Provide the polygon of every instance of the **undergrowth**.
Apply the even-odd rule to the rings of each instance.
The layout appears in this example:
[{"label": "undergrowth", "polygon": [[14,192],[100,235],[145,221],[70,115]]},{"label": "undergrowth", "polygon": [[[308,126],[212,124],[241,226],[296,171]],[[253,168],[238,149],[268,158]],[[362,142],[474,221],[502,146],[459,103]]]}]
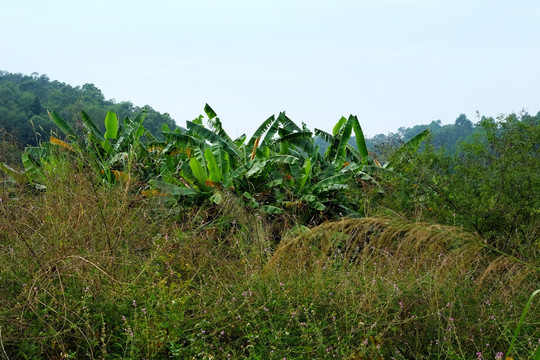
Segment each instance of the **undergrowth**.
[{"label": "undergrowth", "polygon": [[[328,222],[310,230],[282,218],[252,212],[232,196],[225,196],[221,204],[185,208],[165,197],[146,198],[136,192],[135,182],[102,186],[84,164],[71,163],[59,157],[45,166],[45,191],[9,181],[0,191],[0,356],[9,359],[141,359],[315,359],[504,359],[526,302],[539,283],[538,264],[523,262],[489,248],[481,237],[456,227],[413,222],[397,218],[375,217]],[[532,358],[540,342],[540,314],[537,301],[532,304],[514,344],[514,358]]]}]

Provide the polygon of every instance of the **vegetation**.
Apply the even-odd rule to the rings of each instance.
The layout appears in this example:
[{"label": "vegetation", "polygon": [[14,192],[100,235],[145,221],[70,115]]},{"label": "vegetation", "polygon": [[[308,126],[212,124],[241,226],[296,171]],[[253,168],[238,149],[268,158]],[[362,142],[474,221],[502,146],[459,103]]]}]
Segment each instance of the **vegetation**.
[{"label": "vegetation", "polygon": [[147,105],[141,108],[127,101],[121,102],[105,99],[102,91],[93,84],[86,84],[76,87],[57,81],[51,81],[47,76],[34,73],[29,76],[21,74],[14,74],[4,71],[0,71],[0,136],[8,135],[17,141],[13,143],[23,147],[28,145],[35,146],[42,141],[46,141],[51,131],[57,128],[47,115],[47,110],[55,111],[74,125],[83,108],[92,118],[103,119],[108,111],[116,112],[122,119],[127,116],[133,117],[145,107],[148,111],[145,126],[156,134],[164,123],[174,128],[175,123],[168,113],[161,114]]},{"label": "vegetation", "polygon": [[[455,153],[435,150],[428,131],[419,132],[380,163],[369,151],[357,117],[340,118],[331,134],[297,125],[283,113],[266,120],[251,137],[229,138],[214,110],[207,105],[203,116],[187,123],[186,129],[163,127],[160,135],[145,126],[145,110],[132,119],[108,112],[98,124],[88,112],[80,112],[79,121],[67,121],[56,111],[49,115],[60,131],[24,151],[20,167],[3,164],[3,185],[0,189],[0,352],[7,359],[57,358],[124,359],[226,359],[230,358],[281,359],[339,358],[354,359],[467,359],[540,358],[540,315],[537,292],[540,287],[540,195],[540,124],[536,116],[485,118],[478,124],[475,142],[464,142]],[[315,135],[329,145],[324,152],[316,145]]]}]

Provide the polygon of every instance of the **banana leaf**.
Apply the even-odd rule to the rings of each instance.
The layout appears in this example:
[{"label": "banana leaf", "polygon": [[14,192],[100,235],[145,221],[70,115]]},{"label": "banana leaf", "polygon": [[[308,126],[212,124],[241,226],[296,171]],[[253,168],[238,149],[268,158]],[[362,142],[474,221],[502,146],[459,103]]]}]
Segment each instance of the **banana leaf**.
[{"label": "banana leaf", "polygon": [[105,139],[103,133],[101,132],[97,126],[92,120],[88,114],[83,110],[81,112],[81,118],[84,124],[87,128],[94,136],[97,139],[101,142],[106,140]]},{"label": "banana leaf", "polygon": [[55,123],[61,131],[69,137],[74,139],[78,139],[76,133],[73,129],[60,115],[56,113],[56,111],[51,112],[48,112],[49,116]]},{"label": "banana leaf", "polygon": [[273,115],[267,119],[259,126],[250,139],[247,145],[247,149],[252,149],[254,146],[255,142],[257,138],[262,138],[264,133],[272,126],[275,121],[275,116]]},{"label": "banana leaf", "polygon": [[403,161],[407,154],[410,154],[417,151],[419,147],[422,142],[430,133],[429,129],[425,129],[425,130],[421,132],[412,138],[400,147],[395,153],[391,155],[389,161],[382,167],[387,168],[391,168],[399,165]]},{"label": "banana leaf", "polygon": [[148,183],[153,187],[163,193],[171,195],[189,196],[193,196],[199,193],[195,190],[190,188],[184,187],[179,186],[164,182],[156,180],[152,180]]},{"label": "banana leaf", "polygon": [[112,112],[109,111],[106,116],[105,119],[105,123],[106,131],[104,135],[105,140],[106,139],[116,139],[118,130],[118,119],[116,114]]}]

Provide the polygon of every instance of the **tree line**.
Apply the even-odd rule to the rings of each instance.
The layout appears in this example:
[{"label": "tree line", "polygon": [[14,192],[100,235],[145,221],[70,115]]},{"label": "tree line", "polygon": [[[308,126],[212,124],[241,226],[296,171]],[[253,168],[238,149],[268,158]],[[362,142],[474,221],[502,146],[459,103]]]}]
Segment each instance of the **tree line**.
[{"label": "tree line", "polygon": [[28,75],[11,73],[4,71],[0,71],[0,134],[4,137],[8,136],[22,147],[36,145],[42,141],[47,141],[51,131],[56,131],[56,125],[49,118],[47,111],[55,111],[76,127],[81,113],[83,109],[93,118],[99,119],[104,118],[108,111],[116,112],[120,118],[131,117],[133,118],[145,108],[147,112],[145,126],[156,134],[165,123],[174,128],[176,124],[168,113],[160,113],[148,105],[141,107],[127,101],[117,102],[111,99],[105,99],[102,91],[93,84],[87,83],[81,86],[74,86],[54,80],[50,80],[48,76],[35,73]]}]

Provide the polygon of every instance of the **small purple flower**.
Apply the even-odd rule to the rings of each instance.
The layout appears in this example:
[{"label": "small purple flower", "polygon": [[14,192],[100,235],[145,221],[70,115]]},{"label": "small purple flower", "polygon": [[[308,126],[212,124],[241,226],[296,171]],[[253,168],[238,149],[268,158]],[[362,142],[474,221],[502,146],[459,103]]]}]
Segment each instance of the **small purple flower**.
[{"label": "small purple flower", "polygon": [[220,335],[223,335],[221,336],[225,335],[225,331],[223,329],[220,333]]},{"label": "small purple flower", "polygon": [[201,333],[204,334],[205,334],[205,330],[203,329],[201,329]]},{"label": "small purple flower", "polygon": [[145,314],[146,314],[146,309],[144,308],[143,307],[141,311]]},{"label": "small purple flower", "polygon": [[135,308],[136,304],[136,302],[137,301],[133,300],[132,304]]},{"label": "small purple flower", "polygon": [[126,319],[126,318],[123,314],[122,319],[125,323]]},{"label": "small purple flower", "polygon": [[497,352],[495,356],[495,360],[502,360],[504,355],[504,353],[502,352]]}]

